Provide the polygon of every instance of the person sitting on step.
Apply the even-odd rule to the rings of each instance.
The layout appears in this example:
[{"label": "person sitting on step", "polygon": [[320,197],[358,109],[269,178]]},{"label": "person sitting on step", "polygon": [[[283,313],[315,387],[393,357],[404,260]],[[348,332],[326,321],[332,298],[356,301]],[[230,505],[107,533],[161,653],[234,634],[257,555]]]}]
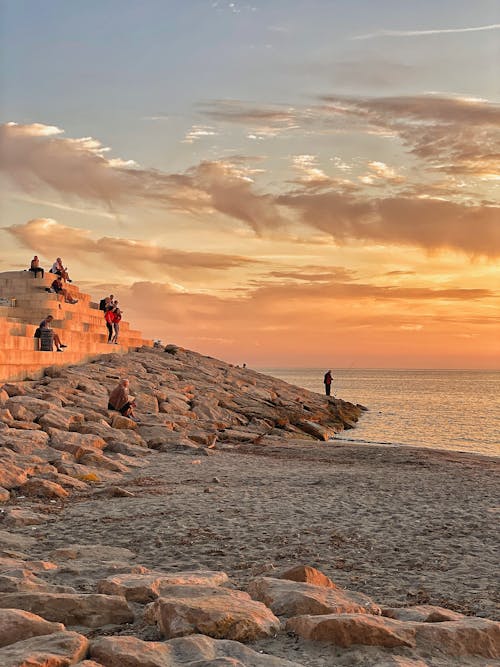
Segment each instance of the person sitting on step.
[{"label": "person sitting on step", "polygon": [[39,325],[40,331],[47,330],[51,331],[52,333],[54,344],[55,342],[57,352],[61,352],[64,350],[61,348],[65,348],[68,346],[61,342],[59,335],[52,330],[51,324],[53,320],[53,316],[49,314]]},{"label": "person sitting on step", "polygon": [[119,412],[123,416],[134,419],[133,408],[136,406],[134,397],[129,395],[129,380],[125,378],[119,381],[119,383],[111,392],[108,401],[108,410],[113,410]]},{"label": "person sitting on step", "polygon": [[70,283],[72,282],[70,278],[66,266],[65,268],[60,257],[58,257],[52,266],[50,270],[51,273],[58,275],[65,281]]},{"label": "person sitting on step", "polygon": [[40,266],[40,262],[39,257],[35,255],[31,261],[29,271],[33,273],[35,278],[37,277],[38,273],[41,273],[42,279],[44,276],[44,269]]},{"label": "person sitting on step", "polygon": [[78,303],[78,300],[74,299],[67,288],[64,287],[63,282],[61,276],[57,276],[51,284],[51,288],[57,295],[62,294],[64,297],[66,303],[74,304]]}]

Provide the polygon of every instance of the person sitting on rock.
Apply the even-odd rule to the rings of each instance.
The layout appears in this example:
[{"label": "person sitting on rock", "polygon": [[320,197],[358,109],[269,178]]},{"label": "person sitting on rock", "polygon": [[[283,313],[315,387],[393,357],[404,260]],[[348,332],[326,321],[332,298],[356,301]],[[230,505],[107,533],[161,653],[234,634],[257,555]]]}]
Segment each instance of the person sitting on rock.
[{"label": "person sitting on rock", "polygon": [[57,352],[61,352],[68,346],[61,342],[59,335],[57,333],[53,332],[51,324],[54,319],[52,315],[48,315],[39,325],[40,332],[49,330],[52,334],[54,344],[55,342]]},{"label": "person sitting on rock", "polygon": [[72,282],[67,271],[67,267],[64,267],[61,257],[58,257],[52,266],[50,270],[51,273],[58,275],[64,280],[70,283]]},{"label": "person sitting on rock", "polygon": [[134,397],[129,395],[129,380],[124,378],[119,383],[110,393],[108,401],[108,410],[119,411],[121,415],[129,418],[134,419],[133,410],[135,403]]},{"label": "person sitting on rock", "polygon": [[63,282],[61,276],[57,276],[51,284],[51,288],[57,295],[62,294],[64,297],[66,303],[74,304],[78,303],[78,300],[74,299],[68,290],[64,287]]},{"label": "person sitting on rock", "polygon": [[41,273],[42,279],[44,276],[44,269],[40,266],[40,262],[39,257],[35,255],[31,261],[29,271],[33,273],[35,278],[37,277],[38,273]]}]

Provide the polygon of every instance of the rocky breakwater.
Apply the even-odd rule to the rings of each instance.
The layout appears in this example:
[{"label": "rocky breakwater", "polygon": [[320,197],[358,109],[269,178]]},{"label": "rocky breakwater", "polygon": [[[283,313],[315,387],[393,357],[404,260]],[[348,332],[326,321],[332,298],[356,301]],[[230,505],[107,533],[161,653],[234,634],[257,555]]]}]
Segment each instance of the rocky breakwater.
[{"label": "rocky breakwater", "polygon": [[[55,544],[45,538],[72,508],[132,501],[137,491],[131,480],[154,461],[190,456],[194,465],[204,456],[235,455],[286,446],[302,449],[356,423],[363,408],[335,399],[329,399],[262,375],[168,345],[165,350],[142,349],[124,356],[106,355],[93,363],[62,369],[49,369],[41,380],[4,385],[0,390],[0,663],[1,667],[141,667],[212,666],[283,667],[296,665],[399,665],[490,664],[499,654],[499,625],[486,619],[469,618],[435,606],[418,606],[402,609],[385,607],[361,592],[342,589],[320,572],[304,565],[280,573],[263,565],[262,574],[244,585],[215,566],[211,568],[175,569],[141,564],[141,550],[114,545],[112,529],[105,544],[74,539]],[[138,423],[107,411],[107,393],[121,377],[128,377],[138,405]]]}]

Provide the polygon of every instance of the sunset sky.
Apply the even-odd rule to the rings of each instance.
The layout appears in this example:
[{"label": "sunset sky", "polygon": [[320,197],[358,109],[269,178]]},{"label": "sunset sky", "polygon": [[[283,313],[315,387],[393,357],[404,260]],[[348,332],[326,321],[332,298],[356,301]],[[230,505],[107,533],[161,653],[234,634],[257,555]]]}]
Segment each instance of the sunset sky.
[{"label": "sunset sky", "polygon": [[353,0],[73,0],[0,0],[0,185],[1,189],[0,272],[26,267],[35,252],[47,268],[59,254],[76,283],[96,299],[114,291],[128,319],[150,337],[177,344],[232,362],[255,366],[443,368],[500,368],[500,2],[496,0]]}]

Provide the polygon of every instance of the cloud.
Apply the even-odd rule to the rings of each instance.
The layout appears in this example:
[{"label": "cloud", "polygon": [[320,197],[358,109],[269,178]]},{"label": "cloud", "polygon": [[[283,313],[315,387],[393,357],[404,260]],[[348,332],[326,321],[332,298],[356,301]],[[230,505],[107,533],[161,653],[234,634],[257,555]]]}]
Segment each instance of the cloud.
[{"label": "cloud", "polygon": [[495,23],[480,26],[459,28],[450,28],[419,30],[382,30],[362,35],[353,36],[351,39],[356,40],[366,40],[381,37],[395,37],[422,36],[448,34],[455,34],[496,30],[500,29],[500,24]]},{"label": "cloud", "polygon": [[493,257],[500,255],[500,206],[468,206],[446,201],[405,197],[369,198],[334,191],[312,192],[299,190],[277,197],[280,204],[296,211],[303,223],[328,233],[341,245],[357,240],[381,244],[394,244],[416,246],[428,250],[449,249],[461,251],[474,255]]},{"label": "cloud", "polygon": [[194,124],[191,128],[186,134],[182,142],[191,144],[205,137],[210,136],[214,136],[218,134],[213,127],[205,125],[198,125]]},{"label": "cloud", "polygon": [[183,275],[184,271],[192,271],[197,269],[221,271],[256,263],[255,261],[241,256],[202,252],[191,252],[166,248],[149,242],[113,237],[91,238],[90,232],[82,229],[65,226],[52,219],[43,218],[30,220],[24,224],[10,226],[5,229],[24,246],[39,254],[50,257],[54,254],[54,247],[60,255],[71,256],[73,261],[80,260],[85,263],[90,262],[94,258],[99,264],[117,268],[142,276],[159,275]]},{"label": "cloud", "polygon": [[200,106],[200,112],[213,121],[245,125],[253,138],[266,138],[274,137],[290,131],[297,130],[300,126],[300,120],[305,114],[291,106],[278,105],[262,107],[249,105],[238,100],[218,100]]},{"label": "cloud", "polygon": [[271,198],[254,192],[250,169],[244,169],[240,157],[235,165],[229,160],[205,161],[181,174],[169,174],[151,169],[143,169],[126,160],[106,158],[105,154],[110,150],[91,137],[80,139],[64,138],[47,126],[29,126],[10,123],[0,127],[1,170],[22,190],[30,193],[44,188],[57,192],[60,196],[100,202],[113,211],[117,208],[145,205],[186,212],[208,214],[216,211],[242,221],[259,233],[270,221],[275,225],[280,224],[280,215]]},{"label": "cloud", "polygon": [[494,153],[494,139],[500,128],[500,106],[475,100],[422,97],[362,99],[329,98],[325,113],[336,119],[339,115],[363,118],[363,123],[396,131],[414,154],[426,161],[428,175],[439,174],[440,190],[433,191],[433,182],[405,183],[405,191],[401,191],[402,175],[382,161],[371,161],[367,177],[371,184],[391,187],[385,196],[372,197],[358,183],[330,177],[318,167],[315,155],[296,155],[293,162],[300,175],[296,180],[278,185],[271,194],[256,186],[255,177],[262,171],[243,156],[223,160],[203,161],[181,173],[169,173],[137,167],[126,160],[109,159],[106,154],[109,150],[94,138],[70,139],[62,137],[60,129],[41,125],[20,126],[11,123],[0,128],[3,152],[3,168],[17,187],[28,192],[50,189],[65,199],[107,203],[110,211],[134,206],[139,209],[145,205],[203,216],[206,224],[215,224],[214,214],[221,214],[242,223],[259,236],[281,230],[289,235],[297,223],[328,234],[339,244],[362,241],[379,244],[413,246],[431,251],[445,249],[492,257],[500,255],[500,205],[492,201],[481,201],[471,186],[466,190],[458,187],[456,180],[443,181],[442,172],[450,161],[453,170],[469,168],[481,174],[488,156],[488,169],[493,169],[500,157]]},{"label": "cloud", "polygon": [[428,169],[451,174],[464,174],[480,178],[500,172],[500,105],[480,99],[460,96],[446,97],[439,95],[422,95],[394,97],[364,98],[325,96],[324,114],[330,114],[332,123],[336,123],[339,116],[349,117],[365,131],[388,132],[399,138],[410,153],[428,163]]}]

